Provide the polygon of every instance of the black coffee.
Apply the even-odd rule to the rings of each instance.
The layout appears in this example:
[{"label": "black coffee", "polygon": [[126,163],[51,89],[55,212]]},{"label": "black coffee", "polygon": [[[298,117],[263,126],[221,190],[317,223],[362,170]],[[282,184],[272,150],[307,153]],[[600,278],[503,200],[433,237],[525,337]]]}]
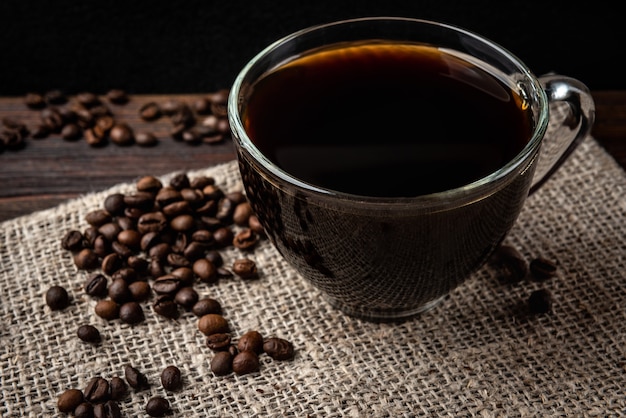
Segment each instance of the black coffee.
[{"label": "black coffee", "polygon": [[394,43],[369,43],[356,45],[340,45],[303,56],[273,70],[255,84],[244,113],[244,123],[249,136],[266,156],[285,171],[306,182],[333,190],[368,196],[415,196],[454,188],[474,181],[496,170],[519,153],[532,135],[531,113],[523,110],[523,99],[501,80],[480,67],[449,53],[430,46]]}]

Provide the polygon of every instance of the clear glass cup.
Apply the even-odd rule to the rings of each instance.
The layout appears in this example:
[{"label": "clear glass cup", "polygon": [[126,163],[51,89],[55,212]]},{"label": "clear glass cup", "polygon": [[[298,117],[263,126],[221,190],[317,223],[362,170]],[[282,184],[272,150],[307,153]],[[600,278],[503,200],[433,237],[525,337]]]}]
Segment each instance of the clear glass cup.
[{"label": "clear glass cup", "polygon": [[[275,42],[253,57],[240,73],[232,86],[228,104],[229,119],[246,194],[269,238],[282,256],[306,279],[323,292],[331,304],[347,314],[375,321],[407,318],[431,308],[478,269],[501,242],[515,222],[528,195],[538,189],[560,165],[581,140],[590,132],[595,112],[593,100],[586,86],[578,80],[555,74],[537,77],[519,59],[502,47],[478,34],[446,24],[410,18],[372,17],[335,22],[304,29]],[[524,148],[505,164],[481,178],[459,187],[428,194],[408,197],[383,197],[356,195],[326,188],[302,180],[279,166],[262,152],[246,130],[245,111],[256,82],[270,71],[312,51],[339,43],[359,43],[386,40],[433,45],[496,75],[521,96],[533,117],[532,134]],[[551,118],[551,110],[557,107],[568,115],[565,119]],[[552,135],[545,136],[549,123],[556,126]]]}]

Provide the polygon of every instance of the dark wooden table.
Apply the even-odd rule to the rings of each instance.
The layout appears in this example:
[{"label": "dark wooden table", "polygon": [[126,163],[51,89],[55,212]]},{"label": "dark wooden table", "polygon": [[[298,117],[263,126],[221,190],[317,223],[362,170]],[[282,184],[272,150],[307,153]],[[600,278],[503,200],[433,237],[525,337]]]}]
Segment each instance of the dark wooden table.
[{"label": "dark wooden table", "polygon": [[[119,183],[131,181],[143,175],[161,175],[172,172],[181,172],[208,167],[235,159],[234,149],[230,139],[218,144],[207,144],[191,145],[173,140],[171,136],[172,122],[167,116],[151,122],[146,122],[139,117],[139,110],[144,104],[152,101],[161,104],[171,100],[191,104],[197,99],[206,97],[208,93],[195,95],[141,96],[131,96],[129,103],[122,105],[108,105],[117,121],[124,121],[137,132],[146,131],[155,133],[160,140],[156,146],[148,148],[135,145],[121,147],[110,143],[103,147],[95,148],[87,144],[84,139],[69,141],[56,134],[43,139],[27,138],[25,148],[0,152],[0,222],[36,211],[52,207],[66,200],[89,192],[102,190]],[[626,91],[597,91],[593,93],[596,104],[596,121],[592,134],[622,166],[626,169]],[[32,129],[41,118],[41,111],[28,109],[22,97],[0,98],[0,119],[10,118],[21,122]]]}]

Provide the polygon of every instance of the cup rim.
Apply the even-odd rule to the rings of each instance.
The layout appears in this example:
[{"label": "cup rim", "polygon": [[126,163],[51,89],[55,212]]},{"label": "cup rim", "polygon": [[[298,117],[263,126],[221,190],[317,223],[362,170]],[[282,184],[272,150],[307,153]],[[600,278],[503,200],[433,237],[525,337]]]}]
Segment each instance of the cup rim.
[{"label": "cup rim", "polygon": [[[236,148],[246,152],[264,170],[284,182],[320,197],[333,197],[345,200],[376,205],[405,204],[422,204],[427,206],[452,200],[473,200],[484,194],[489,194],[508,183],[507,180],[512,173],[524,171],[532,161],[527,164],[523,164],[540,146],[549,122],[548,98],[538,79],[520,58],[497,43],[479,34],[455,25],[426,19],[388,16],[374,16],[339,20],[306,27],[276,40],[268,45],[250,59],[237,75],[231,88],[227,103],[228,117]],[[487,46],[515,65],[525,79],[529,81],[533,91],[539,98],[540,107],[532,136],[521,150],[504,165],[495,171],[474,181],[458,187],[428,194],[404,197],[378,197],[354,194],[326,188],[304,181],[292,175],[279,167],[261,152],[247,134],[239,111],[240,95],[248,73],[265,57],[282,45],[305,34],[333,27],[369,21],[403,21],[441,27],[474,39]]]}]

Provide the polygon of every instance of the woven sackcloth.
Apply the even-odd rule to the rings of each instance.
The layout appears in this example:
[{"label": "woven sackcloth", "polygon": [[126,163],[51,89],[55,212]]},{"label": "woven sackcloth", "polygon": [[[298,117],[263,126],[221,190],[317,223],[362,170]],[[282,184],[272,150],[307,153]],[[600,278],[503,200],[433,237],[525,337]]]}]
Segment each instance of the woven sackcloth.
[{"label": "woven sackcloth", "polygon": [[[54,208],[0,223],[0,417],[33,417],[60,416],[56,405],[58,394],[69,388],[83,389],[92,377],[124,376],[124,366],[130,363],[147,376],[151,387],[139,392],[132,390],[119,405],[125,417],[144,416],[147,399],[158,394],[168,399],[176,417],[346,417],[481,416],[489,417],[626,416],[626,177],[624,171],[593,138],[586,138],[552,179],[530,198],[506,242],[514,246],[529,260],[541,255],[558,263],[557,276],[543,282],[528,280],[515,284],[504,284],[495,266],[486,265],[433,309],[416,318],[399,323],[372,323],[346,316],[329,305],[322,295],[289,267],[266,239],[248,257],[256,261],[261,277],[254,282],[233,278],[211,285],[200,283],[196,287],[201,296],[210,296],[220,301],[235,338],[251,328],[293,342],[296,356],[291,361],[278,361],[262,354],[259,373],[216,377],[210,369],[211,352],[197,326],[197,318],[187,311],[176,321],[155,315],[149,302],[144,303],[146,320],[134,326],[105,320],[94,314],[95,301],[81,289],[89,272],[79,271],[59,241],[68,230],[86,228],[85,214],[99,207],[110,192],[134,192],[134,182],[78,197]],[[242,190],[235,161],[187,174],[213,176],[225,191]],[[552,313],[533,315],[526,309],[529,293],[542,287],[553,293]],[[44,293],[54,283],[67,288],[73,301],[63,311],[53,311],[45,304]],[[177,392],[165,392],[158,376],[168,364],[181,368],[184,386]],[[103,341],[96,346],[79,341],[75,331],[80,324],[92,324],[101,330]],[[225,266],[242,253],[234,249],[224,252]]]}]

